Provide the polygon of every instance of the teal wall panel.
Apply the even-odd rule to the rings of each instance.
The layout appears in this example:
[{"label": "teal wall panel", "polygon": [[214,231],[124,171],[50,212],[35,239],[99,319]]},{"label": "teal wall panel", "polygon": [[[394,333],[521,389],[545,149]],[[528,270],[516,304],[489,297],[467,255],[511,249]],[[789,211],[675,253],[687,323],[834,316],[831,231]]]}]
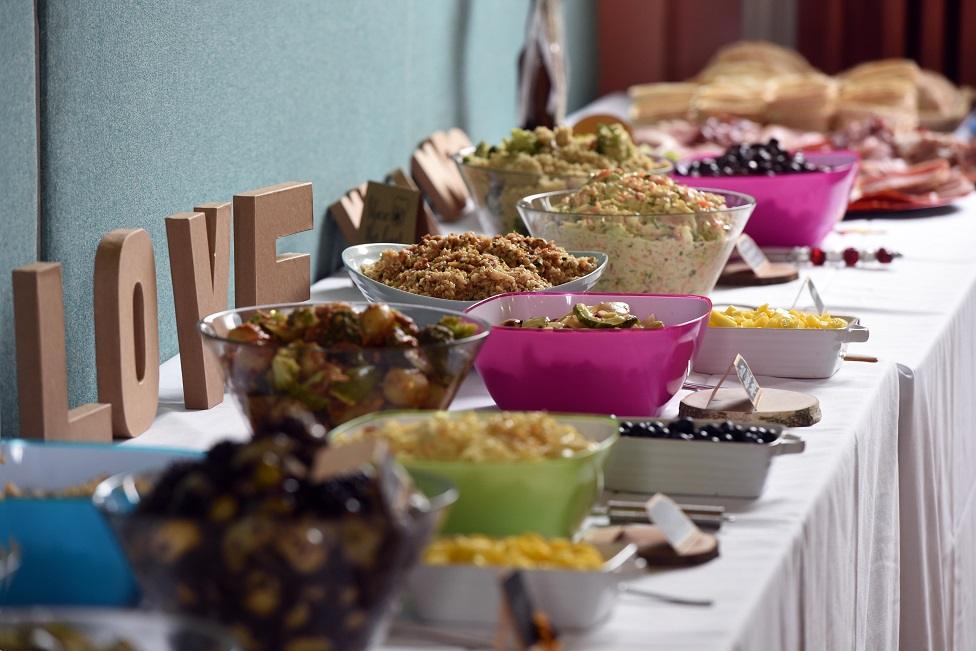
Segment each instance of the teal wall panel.
[{"label": "teal wall panel", "polygon": [[37,256],[38,207],[36,101],[35,84],[36,75],[34,5],[32,0],[3,0],[0,4],[0,124],[0,195],[3,199],[0,211],[0,339],[0,435],[9,437],[17,431],[16,380],[15,374],[10,271],[14,268],[35,261]]},{"label": "teal wall panel", "polygon": [[[71,2],[40,0],[43,258],[64,261],[69,360],[69,392],[74,403],[96,399],[91,286],[94,253],[100,236],[117,227],[144,227],[151,233],[155,248],[159,293],[161,354],[164,359],[177,352],[164,225],[164,216],[206,201],[229,200],[232,193],[289,180],[313,181],[317,228],[328,204],[350,187],[405,163],[414,145],[432,130],[460,124],[474,139],[500,139],[512,125],[515,112],[516,58],[524,36],[527,0],[235,0],[152,0]],[[566,0],[567,35],[590,60],[573,60],[572,99],[578,105],[592,92],[592,0]],[[320,239],[316,231],[286,238],[283,249],[315,252]]]}]

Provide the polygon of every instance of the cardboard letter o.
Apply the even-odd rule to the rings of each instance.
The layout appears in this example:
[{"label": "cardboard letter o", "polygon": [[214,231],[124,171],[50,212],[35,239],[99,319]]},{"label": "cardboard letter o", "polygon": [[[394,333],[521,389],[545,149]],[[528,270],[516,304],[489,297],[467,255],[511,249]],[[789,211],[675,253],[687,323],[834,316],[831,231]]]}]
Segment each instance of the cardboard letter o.
[{"label": "cardboard letter o", "polygon": [[112,422],[114,434],[121,437],[133,437],[142,433],[152,424],[157,412],[159,381],[159,355],[156,274],[152,244],[148,233],[142,229],[119,229],[106,234],[100,242],[95,258],[94,291],[96,357],[99,402],[112,404]]}]

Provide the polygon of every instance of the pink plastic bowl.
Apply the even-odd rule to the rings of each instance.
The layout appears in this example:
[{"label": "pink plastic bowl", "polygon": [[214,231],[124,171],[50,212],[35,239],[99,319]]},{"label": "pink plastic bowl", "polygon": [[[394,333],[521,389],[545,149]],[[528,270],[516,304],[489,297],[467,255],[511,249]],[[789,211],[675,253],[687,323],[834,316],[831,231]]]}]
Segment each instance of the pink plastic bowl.
[{"label": "pink plastic bowl", "polygon": [[676,181],[692,187],[724,189],[744,193],[755,197],[757,206],[743,230],[761,246],[817,246],[842,218],[846,211],[850,194],[858,169],[858,157],[854,152],[838,151],[827,153],[812,153],[805,155],[810,162],[831,167],[831,171],[765,176],[745,176],[709,177],[674,176]]},{"label": "pink plastic bowl", "polygon": [[[689,369],[689,363],[701,341],[711,308],[711,301],[703,296],[593,293],[508,293],[488,298],[468,308],[465,312],[493,324],[490,333],[474,364],[493,399],[501,409],[611,414],[626,416],[654,416],[682,386]],[[591,305],[605,301],[620,301],[628,303],[633,314],[642,318],[653,314],[667,325],[661,330],[586,330],[558,331],[500,326],[505,320],[545,316],[556,318],[567,315],[579,301]]]}]

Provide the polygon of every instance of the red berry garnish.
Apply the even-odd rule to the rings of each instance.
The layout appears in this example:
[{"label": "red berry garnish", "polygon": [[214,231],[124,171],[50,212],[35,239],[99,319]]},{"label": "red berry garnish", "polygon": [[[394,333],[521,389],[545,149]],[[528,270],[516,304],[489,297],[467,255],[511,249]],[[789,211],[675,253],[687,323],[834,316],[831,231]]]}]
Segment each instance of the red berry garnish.
[{"label": "red berry garnish", "polygon": [[883,264],[887,264],[891,262],[894,258],[893,254],[884,248],[879,248],[876,253],[876,257],[877,261]]},{"label": "red berry garnish", "polygon": [[813,265],[817,266],[821,266],[825,263],[826,259],[826,253],[821,249],[816,247],[812,247],[810,251],[810,260]]},{"label": "red berry garnish", "polygon": [[843,260],[847,266],[855,266],[859,259],[860,255],[857,249],[853,248],[846,248],[843,252]]}]

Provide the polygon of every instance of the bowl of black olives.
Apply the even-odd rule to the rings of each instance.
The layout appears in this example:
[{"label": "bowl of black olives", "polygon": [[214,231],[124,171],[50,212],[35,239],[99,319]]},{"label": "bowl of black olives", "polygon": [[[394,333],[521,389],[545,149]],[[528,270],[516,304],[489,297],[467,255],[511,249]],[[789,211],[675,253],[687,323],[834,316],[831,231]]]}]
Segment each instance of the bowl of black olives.
[{"label": "bowl of black olives", "polygon": [[382,636],[405,578],[457,494],[451,482],[432,475],[408,476],[384,449],[329,448],[319,437],[281,433],[261,436],[246,443],[221,442],[199,460],[181,462],[153,475],[116,475],[104,481],[95,492],[94,503],[110,523],[141,587],[143,608],[205,617],[225,625],[244,651],[271,651],[301,649],[359,650],[369,648]]},{"label": "bowl of black olives", "polygon": [[761,495],[770,463],[774,456],[803,452],[805,441],[777,425],[681,418],[672,420],[625,419],[618,420],[620,437],[609,458],[605,470],[606,489],[626,492],[682,494],[687,495],[756,498]]},{"label": "bowl of black olives", "polygon": [[756,207],[744,230],[761,246],[817,246],[844,215],[857,172],[858,156],[854,152],[842,151],[808,153],[788,151],[774,138],[764,143],[732,145],[721,155],[687,160],[676,165],[674,174],[683,183],[693,187],[722,189],[745,193],[756,198]]}]

